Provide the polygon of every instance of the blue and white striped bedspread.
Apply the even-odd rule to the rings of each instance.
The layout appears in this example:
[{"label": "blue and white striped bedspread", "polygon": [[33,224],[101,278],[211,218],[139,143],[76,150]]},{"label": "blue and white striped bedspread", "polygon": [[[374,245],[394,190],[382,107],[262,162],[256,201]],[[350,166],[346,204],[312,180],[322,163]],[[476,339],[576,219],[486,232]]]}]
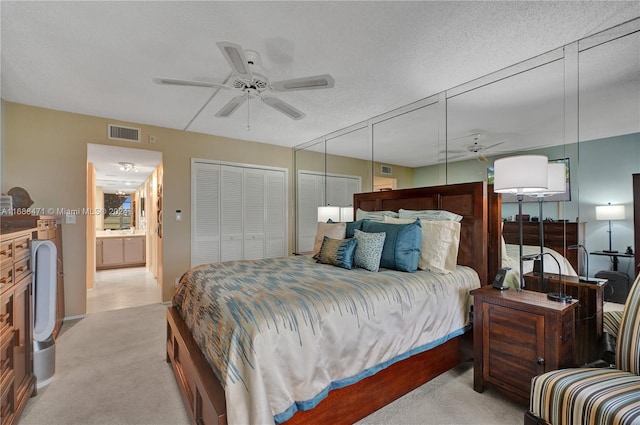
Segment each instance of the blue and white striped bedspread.
[{"label": "blue and white striped bedspread", "polygon": [[478,275],[471,268],[458,266],[456,273],[441,275],[425,271],[409,273],[386,270],[374,273],[361,269],[348,270],[318,263],[306,255],[282,258],[209,264],[194,268],[183,275],[173,299],[195,340],[225,388],[228,424],[261,424],[287,421],[296,411],[310,409],[324,398],[330,389],[348,385],[370,375],[396,361],[462,333],[468,319],[468,309],[471,304],[469,291],[480,286]]}]

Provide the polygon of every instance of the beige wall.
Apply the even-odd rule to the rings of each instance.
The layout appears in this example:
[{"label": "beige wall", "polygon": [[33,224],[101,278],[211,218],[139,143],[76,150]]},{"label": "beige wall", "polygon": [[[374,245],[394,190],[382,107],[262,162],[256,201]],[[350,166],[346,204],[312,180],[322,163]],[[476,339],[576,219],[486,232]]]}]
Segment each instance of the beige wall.
[{"label": "beige wall", "polygon": [[[168,301],[173,293],[174,281],[190,266],[190,158],[196,158],[279,167],[289,169],[289,251],[293,246],[293,165],[292,149],[278,146],[212,136],[58,111],[7,102],[3,102],[2,184],[1,189],[3,193],[16,186],[24,187],[35,201],[33,207],[74,209],[86,207],[87,143],[103,144],[161,151],[163,155],[163,187],[165,219],[164,223],[162,279],[163,283],[163,300]],[[66,317],[86,314],[86,217],[78,216],[75,224],[63,224],[63,245],[65,264],[65,313]],[[142,144],[107,140],[107,123],[127,125],[142,129]],[[173,220],[174,211],[182,209],[183,219],[180,223]],[[155,135],[156,144],[147,144],[149,134]]]}]

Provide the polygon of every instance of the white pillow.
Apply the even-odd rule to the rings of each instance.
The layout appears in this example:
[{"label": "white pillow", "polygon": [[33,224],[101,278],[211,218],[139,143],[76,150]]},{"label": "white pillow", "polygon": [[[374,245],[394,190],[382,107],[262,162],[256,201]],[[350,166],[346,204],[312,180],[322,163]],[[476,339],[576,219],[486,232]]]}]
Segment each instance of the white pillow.
[{"label": "white pillow", "polygon": [[410,210],[400,209],[398,218],[412,218],[414,219],[419,218],[423,221],[429,220],[432,221],[453,221],[460,222],[463,218],[463,216],[444,210]]},{"label": "white pillow", "polygon": [[502,233],[504,224],[504,222],[502,222],[501,225],[501,249],[502,259],[503,263],[504,261],[509,259],[509,255],[508,254],[506,244],[504,237]]},{"label": "white pillow", "polygon": [[[459,222],[453,221],[420,220],[423,234],[420,257],[418,268],[422,270],[428,270],[443,274],[447,274],[455,270],[457,264],[457,260],[460,238],[460,232],[461,226]],[[415,221],[415,219],[404,218],[396,219],[385,216],[385,221],[393,223],[407,223]]]},{"label": "white pillow", "polygon": [[385,217],[391,217],[398,218],[399,216],[397,212],[391,211],[365,211],[359,208],[356,211],[356,221],[364,219],[368,219],[374,221],[383,222]]},{"label": "white pillow", "polygon": [[346,223],[343,222],[339,223],[332,223],[318,222],[316,236],[315,235],[313,254],[314,258],[319,252],[323,242],[324,236],[326,236],[332,239],[345,239],[346,231]]}]

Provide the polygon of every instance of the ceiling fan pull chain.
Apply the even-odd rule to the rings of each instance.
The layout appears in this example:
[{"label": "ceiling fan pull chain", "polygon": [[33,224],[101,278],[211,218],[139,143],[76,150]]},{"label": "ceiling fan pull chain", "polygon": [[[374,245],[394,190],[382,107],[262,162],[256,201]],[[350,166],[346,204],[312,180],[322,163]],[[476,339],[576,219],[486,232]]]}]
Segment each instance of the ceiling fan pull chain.
[{"label": "ceiling fan pull chain", "polygon": [[247,131],[250,131],[250,96],[248,90],[247,93]]}]

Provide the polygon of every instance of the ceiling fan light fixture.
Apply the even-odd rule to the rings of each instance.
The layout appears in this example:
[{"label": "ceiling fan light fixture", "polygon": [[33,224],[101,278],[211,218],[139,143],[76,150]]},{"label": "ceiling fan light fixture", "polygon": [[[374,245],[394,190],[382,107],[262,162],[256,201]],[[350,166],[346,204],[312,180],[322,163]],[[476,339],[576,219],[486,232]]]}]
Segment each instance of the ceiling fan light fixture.
[{"label": "ceiling fan light fixture", "polygon": [[[265,103],[294,120],[300,120],[307,115],[282,100],[266,95],[271,92],[324,89],[334,87],[335,82],[331,74],[323,74],[279,81],[272,84],[261,66],[262,61],[258,52],[251,50],[244,50],[240,45],[226,41],[215,43],[232,69],[231,73],[224,83],[211,83],[204,81],[198,81],[167,78],[156,78],[152,80],[158,84],[199,87],[207,87],[217,89],[225,89],[241,91],[242,95],[232,99],[215,114],[216,117],[225,118],[233,114],[243,103],[251,98],[260,97]],[[185,131],[219,91],[215,90],[209,99],[185,127]],[[247,108],[247,114],[249,122],[249,108]]]},{"label": "ceiling fan light fixture", "polygon": [[121,171],[130,172],[136,172],[136,174],[139,170],[136,168],[134,163],[128,162],[118,162]]}]

